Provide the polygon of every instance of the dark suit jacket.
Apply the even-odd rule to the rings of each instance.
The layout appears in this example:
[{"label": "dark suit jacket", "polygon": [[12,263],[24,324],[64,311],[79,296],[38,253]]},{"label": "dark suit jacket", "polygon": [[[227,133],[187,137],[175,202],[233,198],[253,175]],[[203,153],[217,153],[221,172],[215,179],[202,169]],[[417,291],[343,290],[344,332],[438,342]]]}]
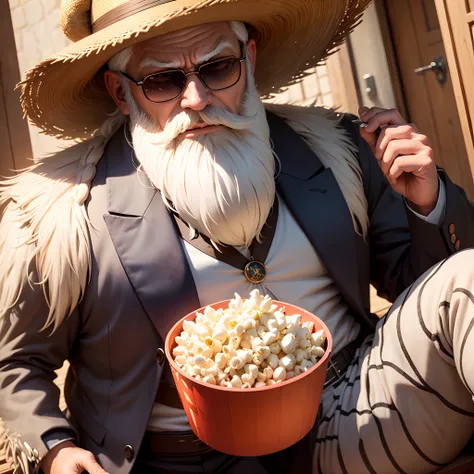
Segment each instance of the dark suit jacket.
[{"label": "dark suit jacket", "polygon": [[[54,430],[68,429],[75,433],[81,446],[95,453],[106,470],[115,474],[128,474],[133,462],[124,455],[132,448],[137,455],[164,368],[155,355],[175,321],[200,306],[195,285],[173,222],[160,197],[151,186],[143,186],[132,163],[131,151],[120,130],[109,144],[99,165],[88,205],[92,251],[92,266],[90,282],[81,303],[53,335],[41,330],[48,312],[41,289],[25,288],[17,308],[20,314],[0,334],[0,414],[11,433],[20,433],[22,445],[31,458],[41,458],[47,450],[41,437]],[[454,252],[447,226],[454,222],[462,249],[474,243],[473,210],[462,191],[440,170],[447,192],[446,218],[440,226],[428,224],[407,211],[401,198],[392,191],[365,143],[347,117],[343,121],[358,142],[370,220],[370,231],[366,241],[355,233],[348,208],[331,170],[325,168],[298,135],[276,116],[269,114],[273,143],[283,166],[277,184],[278,191],[326,266],[352,313],[367,331],[373,329],[375,322],[369,312],[369,282],[374,283],[380,293],[392,300],[429,267]],[[71,365],[64,388],[71,417],[65,418],[58,407],[59,392],[53,382],[53,371],[61,366],[66,358]]]}]

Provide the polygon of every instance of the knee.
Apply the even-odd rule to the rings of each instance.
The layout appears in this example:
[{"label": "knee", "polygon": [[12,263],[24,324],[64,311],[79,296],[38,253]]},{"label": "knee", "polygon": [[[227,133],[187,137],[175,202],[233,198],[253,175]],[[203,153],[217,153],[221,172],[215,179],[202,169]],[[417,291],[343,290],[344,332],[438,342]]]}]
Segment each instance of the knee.
[{"label": "knee", "polygon": [[446,270],[448,270],[450,275],[455,277],[456,276],[469,277],[469,279],[474,279],[474,249],[467,249],[456,253],[451,256],[444,262],[443,266],[446,265]]},{"label": "knee", "polygon": [[461,268],[465,267],[469,269],[474,270],[474,248],[469,248],[456,253],[450,256],[447,261],[453,261],[453,264],[457,265]]}]

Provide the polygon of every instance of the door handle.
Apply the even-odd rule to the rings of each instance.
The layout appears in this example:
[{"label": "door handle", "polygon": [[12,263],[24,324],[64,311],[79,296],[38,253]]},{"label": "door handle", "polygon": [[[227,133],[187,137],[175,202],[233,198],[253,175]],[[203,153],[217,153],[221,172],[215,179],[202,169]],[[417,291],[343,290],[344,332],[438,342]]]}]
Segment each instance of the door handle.
[{"label": "door handle", "polygon": [[423,74],[428,71],[433,71],[436,75],[438,82],[442,84],[447,80],[448,71],[447,60],[443,57],[435,57],[429,65],[417,68],[416,68],[414,72],[419,75]]}]

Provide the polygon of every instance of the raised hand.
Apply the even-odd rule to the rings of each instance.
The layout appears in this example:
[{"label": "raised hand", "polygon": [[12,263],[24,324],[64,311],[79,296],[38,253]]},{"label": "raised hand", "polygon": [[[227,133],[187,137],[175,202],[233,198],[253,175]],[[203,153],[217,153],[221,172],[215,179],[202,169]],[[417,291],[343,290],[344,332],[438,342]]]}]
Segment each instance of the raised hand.
[{"label": "raised hand", "polygon": [[[439,185],[437,170],[433,158],[433,152],[425,135],[419,133],[415,125],[407,123],[396,109],[371,108],[363,107],[359,110],[360,120],[368,125],[360,128],[361,136],[370,146],[385,176],[395,191],[406,198],[414,210],[426,216],[435,208],[438,199]],[[377,129],[382,129],[379,134]]]}]

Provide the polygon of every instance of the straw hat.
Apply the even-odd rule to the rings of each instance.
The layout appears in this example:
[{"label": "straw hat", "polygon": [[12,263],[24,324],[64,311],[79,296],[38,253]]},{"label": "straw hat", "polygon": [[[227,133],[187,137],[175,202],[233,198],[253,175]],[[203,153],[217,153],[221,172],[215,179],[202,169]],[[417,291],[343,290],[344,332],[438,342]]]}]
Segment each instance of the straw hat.
[{"label": "straw hat", "polygon": [[21,83],[23,109],[30,121],[48,134],[62,138],[89,138],[115,107],[103,85],[102,69],[109,59],[122,49],[152,37],[199,24],[218,21],[239,20],[251,25],[258,45],[258,58],[255,78],[260,94],[267,95],[301,79],[303,71],[317,64],[340,44],[355,25],[370,0],[61,0],[61,21],[64,32],[74,43],[59,53],[43,61],[27,72],[25,81]]}]

